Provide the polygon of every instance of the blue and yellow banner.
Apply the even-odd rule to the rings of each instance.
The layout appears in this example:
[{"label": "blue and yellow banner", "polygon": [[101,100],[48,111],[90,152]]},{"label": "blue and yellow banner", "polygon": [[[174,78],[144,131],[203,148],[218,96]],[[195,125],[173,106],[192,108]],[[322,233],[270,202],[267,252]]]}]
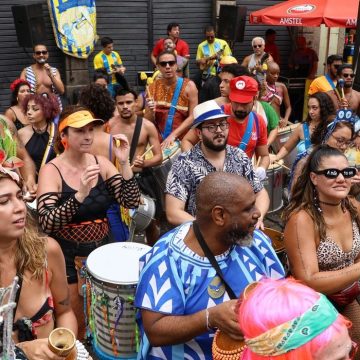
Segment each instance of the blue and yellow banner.
[{"label": "blue and yellow banner", "polygon": [[71,56],[83,59],[87,58],[93,50],[98,37],[96,31],[96,13],[95,0],[48,0],[49,11],[57,45],[63,52]]}]

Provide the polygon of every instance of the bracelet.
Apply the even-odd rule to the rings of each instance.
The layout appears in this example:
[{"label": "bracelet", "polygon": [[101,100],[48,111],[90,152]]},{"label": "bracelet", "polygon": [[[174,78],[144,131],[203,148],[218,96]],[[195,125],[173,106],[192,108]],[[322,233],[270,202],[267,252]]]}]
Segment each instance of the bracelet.
[{"label": "bracelet", "polygon": [[206,317],[206,327],[208,331],[212,330],[216,329],[215,328],[211,326],[209,319],[209,311],[206,307],[205,311]]}]

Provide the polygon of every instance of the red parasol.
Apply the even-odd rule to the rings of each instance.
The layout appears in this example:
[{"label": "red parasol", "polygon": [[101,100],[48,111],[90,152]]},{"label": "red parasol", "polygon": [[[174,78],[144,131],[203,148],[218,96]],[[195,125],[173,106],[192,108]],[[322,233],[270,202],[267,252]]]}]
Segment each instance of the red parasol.
[{"label": "red parasol", "polygon": [[265,8],[254,12],[250,14],[250,23],[255,24],[263,24],[285,26],[310,26],[317,27],[323,24],[329,27],[339,27],[356,28],[359,4],[359,0],[311,0],[307,2],[303,0],[288,0],[276,5]]}]

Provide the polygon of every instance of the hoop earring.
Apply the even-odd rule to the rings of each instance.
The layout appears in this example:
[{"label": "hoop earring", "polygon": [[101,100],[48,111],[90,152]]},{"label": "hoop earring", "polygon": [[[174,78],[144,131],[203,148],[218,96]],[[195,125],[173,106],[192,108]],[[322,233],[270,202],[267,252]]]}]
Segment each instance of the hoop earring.
[{"label": "hoop earring", "polygon": [[318,197],[316,188],[314,186],[313,191],[313,199],[314,207],[319,211],[317,212],[322,213],[322,210],[320,206]]}]

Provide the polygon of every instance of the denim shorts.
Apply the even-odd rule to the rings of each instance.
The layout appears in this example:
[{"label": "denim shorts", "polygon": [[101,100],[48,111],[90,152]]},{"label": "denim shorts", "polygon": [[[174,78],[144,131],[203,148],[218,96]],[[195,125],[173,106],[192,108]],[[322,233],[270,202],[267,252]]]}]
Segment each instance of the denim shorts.
[{"label": "denim shorts", "polygon": [[65,258],[66,268],[66,272],[68,284],[73,284],[78,282],[77,273],[75,266],[75,257],[80,256],[84,257],[89,255],[92,251],[101,246],[109,243],[109,239],[110,238],[106,237],[98,242],[80,243],[61,239],[57,239],[58,242],[61,248]]}]

